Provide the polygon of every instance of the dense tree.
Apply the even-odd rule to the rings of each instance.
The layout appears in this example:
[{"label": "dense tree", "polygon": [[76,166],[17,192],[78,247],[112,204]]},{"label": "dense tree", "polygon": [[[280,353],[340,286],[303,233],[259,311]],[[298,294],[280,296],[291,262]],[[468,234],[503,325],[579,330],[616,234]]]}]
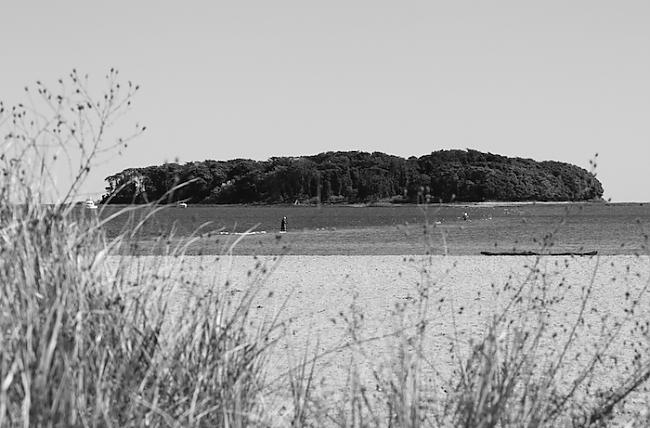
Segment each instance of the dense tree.
[{"label": "dense tree", "polygon": [[113,203],[141,203],[149,201],[175,202],[183,200],[193,203],[224,203],[365,202],[388,200],[402,202],[473,201],[581,201],[601,198],[603,193],[602,185],[593,174],[575,165],[554,161],[537,162],[531,159],[513,158],[471,150],[443,150],[419,157],[402,158],[378,152],[326,152],[311,156],[293,157],[273,157],[266,161],[239,159],[224,161],[209,160],[184,164],[170,163],[142,168],[130,168],[106,178],[108,184],[104,202]]}]

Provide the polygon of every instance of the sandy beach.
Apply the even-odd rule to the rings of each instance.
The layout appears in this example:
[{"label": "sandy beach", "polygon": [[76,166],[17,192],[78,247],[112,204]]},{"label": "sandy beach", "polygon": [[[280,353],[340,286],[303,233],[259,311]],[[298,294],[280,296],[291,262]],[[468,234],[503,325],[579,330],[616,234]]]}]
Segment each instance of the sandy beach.
[{"label": "sandy beach", "polygon": [[[187,293],[199,293],[211,288],[224,287],[234,299],[253,287],[257,292],[252,309],[252,323],[257,324],[278,317],[279,322],[286,322],[286,336],[278,343],[269,375],[270,380],[281,375],[307,351],[310,356],[317,355],[316,374],[321,394],[334,393],[347,383],[351,362],[356,361],[369,388],[379,388],[372,374],[387,370],[403,343],[389,335],[404,325],[414,325],[419,310],[423,310],[427,321],[425,349],[429,364],[425,369],[429,381],[437,385],[430,390],[443,392],[445,383],[453,381],[459,360],[486,331],[486,323],[508,308],[508,316],[515,324],[523,319],[522,329],[535,320],[533,316],[542,304],[548,321],[547,346],[550,353],[557,351],[576,322],[585,292],[590,294],[583,310],[585,321],[576,328],[577,345],[570,350],[576,364],[567,367],[580,367],[582,353],[589,350],[614,326],[632,316],[646,320],[650,307],[645,290],[650,280],[650,258],[630,256],[576,257],[399,256],[296,256],[274,257],[235,256],[231,257],[199,256],[176,259],[151,256],[137,258],[141,266],[160,266],[174,271],[179,285],[173,299],[172,312],[182,312]],[[635,341],[644,340],[643,349],[649,347],[642,332],[627,327],[607,352],[618,361],[632,356]],[[362,314],[357,331],[363,349],[351,347],[350,321],[353,313]],[[425,291],[428,297],[426,309],[417,305]],[[617,377],[605,361],[601,372]],[[523,297],[521,302],[512,301],[517,294]],[[636,299],[633,316],[628,310]],[[514,328],[500,334],[513,334]]]}]

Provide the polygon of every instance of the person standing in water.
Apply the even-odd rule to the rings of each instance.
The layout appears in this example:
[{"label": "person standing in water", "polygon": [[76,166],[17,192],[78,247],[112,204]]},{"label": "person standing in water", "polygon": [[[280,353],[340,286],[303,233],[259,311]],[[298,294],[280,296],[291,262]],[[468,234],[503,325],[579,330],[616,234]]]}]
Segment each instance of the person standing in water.
[{"label": "person standing in water", "polygon": [[282,217],[280,228],[280,232],[286,232],[287,230],[287,217],[285,216]]}]

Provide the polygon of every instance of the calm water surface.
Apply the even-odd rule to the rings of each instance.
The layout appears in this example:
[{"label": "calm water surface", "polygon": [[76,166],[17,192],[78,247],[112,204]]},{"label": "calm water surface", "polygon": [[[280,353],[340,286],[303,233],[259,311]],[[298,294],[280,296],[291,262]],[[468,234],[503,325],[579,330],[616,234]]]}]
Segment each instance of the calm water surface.
[{"label": "calm water surface", "polygon": [[[147,219],[138,235],[140,253],[151,252],[156,238],[173,228],[177,239],[189,236],[203,224],[203,230],[218,232],[199,240],[188,249],[191,254],[222,253],[239,233],[251,230],[267,232],[243,237],[234,249],[235,254],[408,254],[429,252],[435,254],[478,254],[482,251],[522,251],[526,250],[577,251],[597,250],[601,254],[646,254],[650,220],[650,204],[586,204],[515,204],[499,206],[472,205],[355,207],[351,206],[191,206],[187,208],[164,207]],[[115,236],[132,222],[141,220],[149,211],[138,210],[128,215],[121,215],[104,226],[109,236]],[[107,206],[95,212],[83,214],[106,218],[124,207]],[[282,216],[288,216],[289,234],[277,235]],[[462,220],[465,212],[470,216],[468,221]]]}]

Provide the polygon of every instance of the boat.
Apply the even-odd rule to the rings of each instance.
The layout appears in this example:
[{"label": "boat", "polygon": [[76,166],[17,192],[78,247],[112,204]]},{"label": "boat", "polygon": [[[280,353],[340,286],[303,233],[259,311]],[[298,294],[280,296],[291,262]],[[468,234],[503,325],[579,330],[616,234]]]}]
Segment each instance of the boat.
[{"label": "boat", "polygon": [[87,209],[96,209],[98,208],[97,205],[95,205],[94,201],[90,199],[89,199],[84,202],[84,207]]},{"label": "boat", "polygon": [[594,250],[595,251],[577,252],[547,252],[521,251],[504,252],[482,251],[480,253],[481,255],[492,256],[594,256],[598,254],[598,251]]},{"label": "boat", "polygon": [[187,203],[183,202],[179,202],[178,204],[177,202],[177,207],[180,208],[187,208]]}]

